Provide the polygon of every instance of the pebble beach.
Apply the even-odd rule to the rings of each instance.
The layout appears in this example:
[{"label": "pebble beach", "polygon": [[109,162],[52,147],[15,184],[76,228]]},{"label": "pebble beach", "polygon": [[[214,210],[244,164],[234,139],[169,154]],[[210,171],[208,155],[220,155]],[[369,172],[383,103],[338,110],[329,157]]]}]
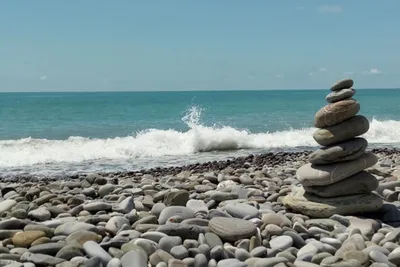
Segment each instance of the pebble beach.
[{"label": "pebble beach", "polygon": [[384,201],[383,206],[376,212],[346,216],[334,214],[328,218],[314,218],[298,213],[284,206],[281,200],[300,185],[295,175],[298,168],[307,163],[311,151],[292,153],[271,153],[238,158],[228,161],[212,162],[165,169],[159,168],[137,172],[92,174],[66,178],[62,180],[30,180],[21,178],[20,182],[6,181],[1,182],[0,223],[0,266],[110,266],[114,267],[177,266],[199,267],[214,266],[253,266],[257,267],[278,266],[400,266],[400,231],[396,227],[400,225],[399,201],[400,185],[400,151],[393,149],[371,149],[379,159],[377,164],[365,170],[379,179],[379,186],[376,191]]}]

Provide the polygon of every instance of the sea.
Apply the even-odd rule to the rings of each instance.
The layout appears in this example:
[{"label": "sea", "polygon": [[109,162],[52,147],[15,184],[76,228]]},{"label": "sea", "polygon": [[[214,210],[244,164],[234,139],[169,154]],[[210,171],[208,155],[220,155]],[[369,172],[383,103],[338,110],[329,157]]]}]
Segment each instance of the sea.
[{"label": "sea", "polygon": [[[227,159],[252,154],[282,151],[298,151],[317,148],[317,143],[311,138],[314,131],[313,122],[314,114],[323,106],[327,104],[325,97],[330,90],[284,90],[254,91],[245,90],[239,91],[138,92],[88,92],[0,93],[0,177],[27,175],[38,177],[59,176],[99,172],[112,172],[131,171],[159,167],[178,166],[193,163]],[[370,130],[365,135],[371,147],[400,147],[400,89],[358,89],[354,98],[361,103],[360,113],[370,120]]]}]

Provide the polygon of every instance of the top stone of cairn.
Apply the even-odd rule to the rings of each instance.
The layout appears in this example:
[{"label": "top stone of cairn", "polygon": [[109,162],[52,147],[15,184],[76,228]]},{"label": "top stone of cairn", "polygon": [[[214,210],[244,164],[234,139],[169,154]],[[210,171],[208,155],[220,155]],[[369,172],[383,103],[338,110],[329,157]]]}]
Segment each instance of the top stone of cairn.
[{"label": "top stone of cairn", "polygon": [[338,81],[333,84],[330,89],[332,91],[337,91],[339,90],[351,88],[353,86],[354,82],[352,79],[347,78]]}]

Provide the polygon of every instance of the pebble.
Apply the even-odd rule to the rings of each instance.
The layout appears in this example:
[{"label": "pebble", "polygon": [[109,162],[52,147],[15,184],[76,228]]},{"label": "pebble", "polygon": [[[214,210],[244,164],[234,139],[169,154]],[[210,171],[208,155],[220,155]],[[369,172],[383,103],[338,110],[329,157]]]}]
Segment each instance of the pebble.
[{"label": "pebble", "polygon": [[300,185],[295,176],[298,168],[307,162],[310,153],[300,152],[264,155],[250,157],[240,163],[225,163],[211,172],[202,170],[195,166],[185,172],[169,173],[159,170],[161,174],[127,174],[93,175],[78,181],[44,181],[13,186],[11,182],[5,181],[0,186],[6,192],[0,200],[0,215],[0,265],[32,267],[39,266],[74,267],[85,266],[108,267],[144,266],[160,267],[177,266],[187,267],[236,266],[260,267],[327,266],[400,266],[400,231],[387,218],[396,218],[399,205],[393,198],[400,190],[400,183],[392,183],[393,177],[400,176],[397,166],[400,160],[393,152],[372,149],[379,160],[364,172],[375,176],[381,182],[376,193],[391,197],[382,209],[362,217],[354,214],[350,216],[333,213],[320,219],[312,218],[283,206],[283,199]]}]

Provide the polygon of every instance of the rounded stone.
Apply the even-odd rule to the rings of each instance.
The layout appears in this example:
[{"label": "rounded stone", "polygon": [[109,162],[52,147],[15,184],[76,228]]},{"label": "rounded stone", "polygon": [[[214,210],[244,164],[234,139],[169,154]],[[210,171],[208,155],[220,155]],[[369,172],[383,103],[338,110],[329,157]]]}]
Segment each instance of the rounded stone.
[{"label": "rounded stone", "polygon": [[365,134],[369,129],[369,121],[364,116],[360,115],[356,115],[356,116],[335,125],[327,127],[323,129],[319,129],[314,132],[313,137],[318,144],[322,146],[327,146],[349,140],[357,136]]},{"label": "rounded stone", "polygon": [[44,237],[47,235],[42,231],[28,231],[24,232],[20,232],[15,234],[12,239],[14,246],[18,247],[22,247],[26,248],[30,246],[34,241],[42,237]]},{"label": "rounded stone", "polygon": [[292,237],[283,235],[282,236],[278,236],[270,240],[270,245],[271,249],[281,251],[285,250],[289,248],[293,245],[293,241]]},{"label": "rounded stone", "polygon": [[347,88],[349,89],[343,89],[336,91],[334,91],[327,95],[325,99],[326,99],[326,101],[330,103],[334,103],[339,101],[353,97],[355,94],[355,90],[351,88]]},{"label": "rounded stone", "polygon": [[362,156],[354,160],[326,165],[317,165],[308,163],[299,168],[296,173],[296,177],[303,186],[318,186],[329,185],[340,181],[345,179],[374,165],[379,161],[376,155],[371,153],[364,153]]},{"label": "rounded stone", "polygon": [[373,212],[379,210],[383,204],[383,200],[378,196],[372,193],[328,198],[318,197],[318,196],[306,193],[303,188],[294,188],[292,192],[283,198],[282,202],[287,207],[304,215],[317,218],[326,218],[336,214],[345,215],[356,214],[366,212]]},{"label": "rounded stone", "polygon": [[356,100],[352,99],[347,99],[345,100],[339,101],[325,106],[320,109],[315,115],[314,122],[314,126],[318,128],[323,128],[335,125],[350,118],[354,116],[359,112],[360,108],[360,104]]},{"label": "rounded stone", "polygon": [[90,241],[100,242],[101,240],[101,236],[93,232],[84,230],[78,230],[78,231],[71,233],[65,240],[67,244],[74,246],[78,248],[82,248],[83,244],[87,241],[92,240]]},{"label": "rounded stone", "polygon": [[332,91],[336,91],[348,88],[350,88],[354,85],[354,81],[353,80],[349,78],[345,78],[337,81],[333,84],[331,85],[330,90]]},{"label": "rounded stone", "polygon": [[367,149],[368,143],[366,139],[358,137],[360,138],[356,138],[319,149],[310,154],[309,158],[309,162],[313,164],[331,164],[331,163],[347,161],[356,159],[363,155]]},{"label": "rounded stone", "polygon": [[304,186],[305,191],[323,197],[335,197],[348,195],[363,194],[369,193],[374,190],[378,187],[379,183],[376,177],[370,173],[365,171],[362,171],[358,173],[338,182],[329,185],[323,186]]},{"label": "rounded stone", "polygon": [[169,206],[171,207],[166,207],[166,208],[162,210],[158,219],[159,224],[165,224],[168,220],[170,218],[174,216],[179,216],[185,219],[193,218],[194,216],[194,211],[186,207],[182,206]]},{"label": "rounded stone", "polygon": [[229,241],[236,241],[240,239],[248,238],[252,236],[256,233],[257,229],[255,225],[252,222],[241,219],[235,218],[219,217],[215,217],[210,220],[209,225],[209,229],[214,233],[224,240]]},{"label": "rounded stone", "polygon": [[228,214],[229,214],[234,217],[243,219],[243,218],[247,216],[252,217],[250,218],[256,217],[259,215],[259,211],[253,206],[247,204],[241,203],[229,203],[231,204],[227,204],[225,208]]}]

